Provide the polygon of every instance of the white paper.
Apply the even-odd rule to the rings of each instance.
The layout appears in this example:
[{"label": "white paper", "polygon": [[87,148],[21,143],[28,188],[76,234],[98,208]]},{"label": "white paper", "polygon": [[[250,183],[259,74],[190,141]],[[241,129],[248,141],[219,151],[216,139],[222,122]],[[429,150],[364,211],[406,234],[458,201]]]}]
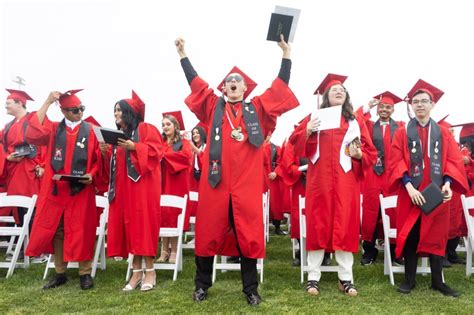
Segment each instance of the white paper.
[{"label": "white paper", "polygon": [[331,129],[340,128],[340,124],[341,116],[342,106],[332,106],[334,107],[329,107],[321,109],[316,109],[311,115],[311,120],[318,118],[321,122],[320,126],[318,127],[318,131]]},{"label": "white paper", "polygon": [[299,9],[292,8],[280,6],[276,5],[278,6],[275,6],[275,10],[274,13],[276,13],[284,15],[293,16],[293,18],[292,25],[290,30],[289,39],[284,39],[288,42],[293,42],[296,30],[299,17],[301,10]]}]

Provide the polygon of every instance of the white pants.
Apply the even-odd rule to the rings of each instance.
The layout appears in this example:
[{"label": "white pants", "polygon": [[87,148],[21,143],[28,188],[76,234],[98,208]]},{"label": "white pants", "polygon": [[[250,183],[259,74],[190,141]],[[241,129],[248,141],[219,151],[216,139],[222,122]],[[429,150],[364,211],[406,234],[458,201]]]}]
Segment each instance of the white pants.
[{"label": "white pants", "polygon": [[[349,281],[353,282],[352,268],[354,259],[353,258],[353,253],[349,252],[341,251],[335,251],[335,258],[338,264],[338,276],[339,280],[345,281]],[[308,251],[308,281],[313,280],[320,281],[321,275],[321,266],[324,256],[325,250],[317,250],[315,251]]]}]

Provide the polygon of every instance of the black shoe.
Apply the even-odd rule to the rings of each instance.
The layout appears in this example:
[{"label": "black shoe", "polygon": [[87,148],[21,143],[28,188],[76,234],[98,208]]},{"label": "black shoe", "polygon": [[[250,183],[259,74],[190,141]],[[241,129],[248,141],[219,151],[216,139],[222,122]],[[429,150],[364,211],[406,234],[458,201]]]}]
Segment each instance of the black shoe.
[{"label": "black shoe", "polygon": [[279,228],[274,230],[275,235],[279,235],[284,236],[282,235],[287,235],[287,232],[284,231]]},{"label": "black shoe", "polygon": [[396,258],[392,260],[392,264],[398,266],[402,266],[404,265],[404,261],[401,257],[400,259]]},{"label": "black shoe", "polygon": [[322,266],[330,266],[331,264],[331,259],[330,255],[328,255],[324,257],[322,262]]},{"label": "black shoe", "polygon": [[448,261],[453,264],[460,264],[465,265],[466,263],[465,259],[463,259],[458,256],[454,258],[448,258]]},{"label": "black shoe", "polygon": [[207,289],[199,288],[193,292],[193,293],[192,297],[195,302],[200,302],[204,301],[207,297],[208,292]]},{"label": "black shoe", "polygon": [[443,283],[439,285],[433,285],[430,287],[434,290],[441,292],[443,295],[448,296],[454,297],[458,297],[462,294],[461,293],[451,288],[444,283]]},{"label": "black shoe", "polygon": [[361,260],[360,264],[363,266],[366,266],[371,265],[375,262],[375,258],[371,257],[363,257]]},{"label": "black shoe", "polygon": [[407,282],[403,282],[398,288],[398,292],[402,293],[407,294],[411,293],[411,291],[415,286],[415,284],[412,284]]},{"label": "black shoe", "polygon": [[259,295],[257,291],[256,291],[252,293],[246,293],[245,296],[246,294],[247,303],[251,306],[255,306],[259,305],[261,301],[261,297]]},{"label": "black shoe", "polygon": [[229,263],[240,263],[240,257],[238,256],[232,256],[228,258],[227,261]]},{"label": "black shoe", "polygon": [[452,263],[445,257],[443,257],[442,260],[442,267],[444,268],[448,268],[452,267]]},{"label": "black shoe", "polygon": [[56,274],[53,279],[52,279],[46,284],[43,287],[44,290],[55,288],[64,284],[67,282],[67,277],[65,273],[60,273],[62,274]]},{"label": "black shoe", "polygon": [[80,278],[80,286],[82,290],[87,290],[92,288],[94,284],[93,281],[93,279],[90,274],[85,274],[87,275],[81,275]]}]

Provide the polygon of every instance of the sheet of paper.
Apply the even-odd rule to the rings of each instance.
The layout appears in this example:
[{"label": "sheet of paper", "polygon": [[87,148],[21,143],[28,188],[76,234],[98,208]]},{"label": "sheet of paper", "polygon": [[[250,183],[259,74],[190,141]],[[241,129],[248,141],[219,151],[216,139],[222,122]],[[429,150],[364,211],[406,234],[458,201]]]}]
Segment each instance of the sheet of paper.
[{"label": "sheet of paper", "polygon": [[329,107],[321,109],[317,109],[311,113],[311,120],[317,118],[321,121],[321,125],[318,129],[319,131],[338,128],[340,127],[341,115],[342,106],[332,106],[334,107]]}]

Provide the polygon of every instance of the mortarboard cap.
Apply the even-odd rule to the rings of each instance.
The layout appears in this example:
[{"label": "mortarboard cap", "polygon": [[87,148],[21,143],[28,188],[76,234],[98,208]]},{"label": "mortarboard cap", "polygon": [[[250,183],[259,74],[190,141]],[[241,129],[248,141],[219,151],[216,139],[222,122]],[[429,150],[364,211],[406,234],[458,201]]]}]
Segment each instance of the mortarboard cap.
[{"label": "mortarboard cap", "polygon": [[9,97],[8,95],[6,100],[11,99],[15,101],[20,102],[24,105],[26,105],[27,100],[35,101],[25,92],[20,90],[9,89],[5,89],[10,93]]},{"label": "mortarboard cap", "polygon": [[181,111],[174,111],[172,112],[166,112],[162,113],[163,118],[164,117],[167,115],[173,116],[177,121],[179,125],[180,130],[182,131],[186,130],[185,127],[184,122]]},{"label": "mortarboard cap", "polygon": [[126,99],[122,100],[125,101],[132,109],[138,116],[141,120],[142,121],[144,121],[145,109],[145,104],[135,92],[136,91],[132,90],[132,98],[130,99]]},{"label": "mortarboard cap", "polygon": [[74,90],[70,90],[64,93],[63,92],[59,98],[59,101],[61,109],[65,109],[77,107],[82,103],[81,101],[75,94],[83,90],[84,89],[78,89]]},{"label": "mortarboard cap", "polygon": [[407,96],[410,104],[414,94],[419,91],[422,91],[428,94],[431,98],[433,102],[437,103],[444,93],[444,92],[430,84],[426,82],[421,79],[419,79],[408,93]]},{"label": "mortarboard cap", "polygon": [[224,78],[218,86],[218,89],[222,91],[224,84],[225,80],[229,75],[233,73],[237,73],[241,75],[244,79],[245,83],[247,87],[247,91],[245,91],[244,96],[244,100],[246,99],[255,88],[258,84],[252,80],[252,79],[236,66],[234,66]]},{"label": "mortarboard cap", "polygon": [[332,86],[338,84],[343,84],[347,78],[347,76],[329,73],[324,79],[318,87],[314,93],[315,94],[319,94],[321,95]]},{"label": "mortarboard cap", "polygon": [[446,121],[446,119],[449,115],[449,114],[447,115],[437,122],[437,124],[445,127],[448,128],[448,129],[454,127],[451,124]]},{"label": "mortarboard cap", "polygon": [[474,135],[474,123],[470,122],[472,123],[466,123],[453,125],[452,127],[455,127],[462,126],[462,128],[460,132],[460,136],[458,137],[463,138],[468,137]]},{"label": "mortarboard cap", "polygon": [[95,126],[101,127],[101,126],[96,119],[92,116],[89,116],[83,120]]},{"label": "mortarboard cap", "polygon": [[397,96],[389,91],[387,91],[373,97],[378,100],[379,100],[380,103],[394,105],[402,101],[402,99]]}]

